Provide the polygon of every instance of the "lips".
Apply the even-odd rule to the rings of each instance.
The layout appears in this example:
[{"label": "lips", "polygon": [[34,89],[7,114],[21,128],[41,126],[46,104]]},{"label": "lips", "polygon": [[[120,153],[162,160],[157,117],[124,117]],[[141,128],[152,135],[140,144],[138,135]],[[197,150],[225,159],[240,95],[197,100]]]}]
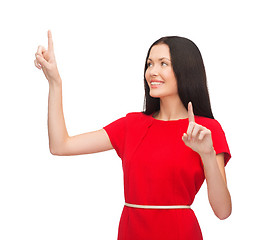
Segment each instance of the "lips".
[{"label": "lips", "polygon": [[155,80],[156,79],[152,80],[151,79],[150,83],[155,82],[165,83],[163,82],[165,81]]},{"label": "lips", "polygon": [[161,87],[164,83],[163,81],[151,81],[150,86],[152,88],[157,88]]}]

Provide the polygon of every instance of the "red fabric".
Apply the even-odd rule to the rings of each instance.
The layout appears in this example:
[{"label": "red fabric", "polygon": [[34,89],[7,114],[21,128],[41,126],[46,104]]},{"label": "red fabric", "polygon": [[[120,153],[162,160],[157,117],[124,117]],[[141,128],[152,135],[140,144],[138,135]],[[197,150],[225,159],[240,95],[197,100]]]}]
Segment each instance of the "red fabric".
[{"label": "red fabric", "polygon": [[[183,133],[187,131],[188,125],[188,119],[183,119],[168,121],[164,121],[155,119],[150,115],[146,115],[140,112],[132,112],[123,117],[118,119],[104,127],[116,152],[122,160],[122,164],[124,176],[124,188],[125,202],[133,204],[146,205],[191,205],[205,178],[202,161],[198,153],[197,153],[185,145],[182,139]],[[118,240],[199,240],[203,239],[200,227],[197,219],[192,209],[141,209],[124,206],[120,220],[118,232]],[[214,148],[217,154],[223,152],[225,153],[225,166],[231,157],[224,131],[217,120],[199,116],[195,116],[195,121],[211,130]]]}]

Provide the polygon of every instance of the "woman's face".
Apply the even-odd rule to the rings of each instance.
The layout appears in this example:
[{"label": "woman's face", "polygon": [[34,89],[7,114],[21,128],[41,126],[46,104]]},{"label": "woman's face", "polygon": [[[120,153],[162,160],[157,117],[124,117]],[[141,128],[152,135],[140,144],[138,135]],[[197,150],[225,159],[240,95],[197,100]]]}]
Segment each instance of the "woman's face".
[{"label": "woman's face", "polygon": [[[147,69],[145,73],[145,77],[147,82],[150,89],[150,96],[157,98],[159,98],[173,95],[177,95],[177,81],[173,69],[170,55],[170,51],[168,45],[164,44],[157,44],[159,45],[154,45],[151,49],[149,56],[147,60]],[[158,82],[161,84],[156,84]]]}]

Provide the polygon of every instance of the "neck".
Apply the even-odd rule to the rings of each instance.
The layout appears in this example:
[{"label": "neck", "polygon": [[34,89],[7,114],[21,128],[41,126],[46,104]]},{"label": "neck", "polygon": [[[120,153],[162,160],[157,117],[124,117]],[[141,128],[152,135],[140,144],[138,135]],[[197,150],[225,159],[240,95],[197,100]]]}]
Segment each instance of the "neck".
[{"label": "neck", "polygon": [[167,121],[171,120],[175,120],[185,118],[189,117],[188,116],[188,112],[186,108],[184,106],[178,95],[176,96],[172,96],[160,98],[160,111],[156,113],[156,114],[155,118],[161,120]]}]

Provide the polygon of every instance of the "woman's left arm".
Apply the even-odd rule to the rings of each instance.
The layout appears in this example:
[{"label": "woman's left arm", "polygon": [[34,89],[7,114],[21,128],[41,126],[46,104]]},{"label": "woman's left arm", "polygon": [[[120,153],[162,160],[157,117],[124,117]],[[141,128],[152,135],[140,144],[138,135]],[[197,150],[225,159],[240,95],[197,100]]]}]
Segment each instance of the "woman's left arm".
[{"label": "woman's left arm", "polygon": [[224,153],[216,154],[214,150],[212,153],[208,154],[200,155],[203,162],[206,181],[207,183],[207,187],[209,202],[215,214],[218,218],[222,220],[228,218],[231,214],[232,210],[232,206],[231,197],[227,187],[226,175],[224,165]]},{"label": "woman's left arm", "polygon": [[199,154],[202,160],[206,179],[207,183],[208,192],[208,196],[210,204],[216,216],[221,220],[225,219],[231,215],[232,209],[231,197],[227,187],[226,176],[224,166],[225,166],[224,157],[224,152],[217,154],[214,149],[211,135],[211,131],[205,127],[196,123],[195,121],[192,104],[189,101],[188,108],[188,113],[189,123],[187,133],[184,133],[182,139],[186,145]]}]

